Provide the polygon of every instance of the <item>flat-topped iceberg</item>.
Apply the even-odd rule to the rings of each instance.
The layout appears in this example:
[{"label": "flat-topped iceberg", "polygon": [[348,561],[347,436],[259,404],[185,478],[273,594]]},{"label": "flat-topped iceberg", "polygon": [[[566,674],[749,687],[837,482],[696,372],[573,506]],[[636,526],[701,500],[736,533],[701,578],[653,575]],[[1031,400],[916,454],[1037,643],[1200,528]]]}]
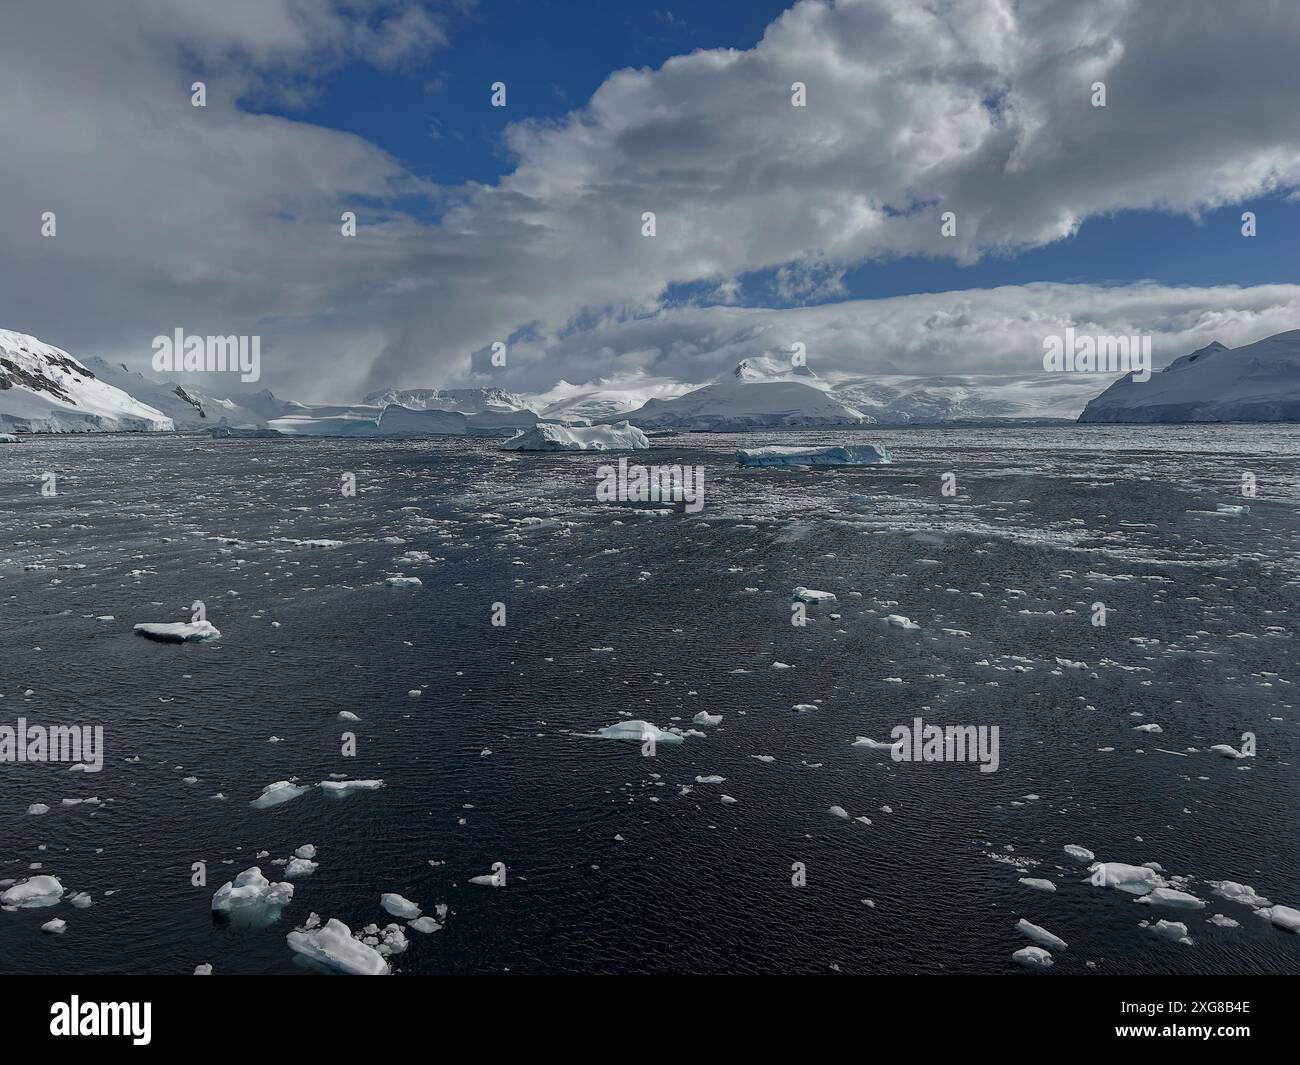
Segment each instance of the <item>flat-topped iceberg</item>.
[{"label": "flat-topped iceberg", "polygon": [[870,444],[810,448],[775,446],[737,451],[736,455],[738,464],[748,467],[830,466],[851,466],[885,464],[892,462],[892,455],[886,448]]},{"label": "flat-topped iceberg", "polygon": [[139,623],[134,626],[134,632],[139,635],[162,642],[204,642],[218,639],[222,634],[208,620],[194,622],[162,623]]},{"label": "flat-topped iceberg", "polygon": [[636,719],[616,723],[597,730],[594,737],[630,741],[640,743],[652,738],[655,743],[681,744],[684,738],[679,734],[660,729],[647,721]]},{"label": "flat-topped iceberg", "polygon": [[650,445],[645,433],[625,421],[614,424],[583,427],[566,426],[555,423],[541,423],[516,435],[501,445],[504,450],[540,451],[601,451],[649,449]]}]

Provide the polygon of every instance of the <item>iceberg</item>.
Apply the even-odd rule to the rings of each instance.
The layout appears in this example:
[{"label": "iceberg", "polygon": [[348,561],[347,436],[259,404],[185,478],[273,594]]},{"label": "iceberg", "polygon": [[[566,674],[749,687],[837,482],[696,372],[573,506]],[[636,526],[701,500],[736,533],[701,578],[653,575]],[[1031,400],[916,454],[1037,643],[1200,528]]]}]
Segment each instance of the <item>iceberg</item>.
[{"label": "iceberg", "polygon": [[681,735],[660,729],[647,721],[637,719],[620,722],[600,729],[593,735],[597,738],[601,738],[630,741],[640,743],[645,742],[647,738],[652,738],[655,743],[680,744],[685,741]]},{"label": "iceberg", "polygon": [[737,462],[742,466],[749,467],[832,466],[853,466],[887,464],[892,462],[892,454],[885,448],[870,444],[810,448],[775,446],[736,451]]},{"label": "iceberg", "polygon": [[134,626],[134,633],[160,642],[204,642],[219,639],[222,633],[206,620],[197,622],[181,623],[139,623]]},{"label": "iceberg", "polygon": [[501,445],[503,450],[538,451],[591,451],[644,450],[650,447],[648,439],[641,430],[624,421],[615,424],[581,427],[571,427],[553,423],[540,423],[531,429],[522,431]]},{"label": "iceberg", "polygon": [[377,950],[353,937],[351,929],[338,919],[331,919],[322,926],[312,929],[298,929],[289,933],[286,938],[289,947],[298,954],[322,966],[347,975],[388,975],[390,971],[387,961]]},{"label": "iceberg", "polygon": [[62,899],[64,892],[62,884],[56,877],[46,874],[40,874],[10,887],[0,894],[0,906],[23,908],[37,908],[55,905]]},{"label": "iceberg", "polygon": [[1300,909],[1278,904],[1270,907],[1257,910],[1256,914],[1267,919],[1277,927],[1293,933],[1300,933]]},{"label": "iceberg", "polygon": [[291,903],[295,885],[286,882],[274,883],[263,876],[259,867],[254,866],[238,874],[234,881],[223,884],[213,895],[211,906],[212,911],[227,917],[235,924],[248,927],[264,927],[277,920],[283,907]]}]

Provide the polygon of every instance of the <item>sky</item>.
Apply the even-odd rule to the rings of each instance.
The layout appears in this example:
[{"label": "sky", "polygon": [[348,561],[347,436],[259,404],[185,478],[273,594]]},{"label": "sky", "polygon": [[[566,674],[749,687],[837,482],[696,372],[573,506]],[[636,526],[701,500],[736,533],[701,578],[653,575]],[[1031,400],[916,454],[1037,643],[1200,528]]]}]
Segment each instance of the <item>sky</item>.
[{"label": "sky", "polygon": [[[302,401],[350,402],[379,387],[493,386],[531,395],[560,388],[707,382],[747,355],[782,353],[801,341],[819,374],[1031,373],[1040,368],[1043,336],[1066,328],[1152,336],[1158,365],[1217,338],[1233,346],[1299,326],[1300,110],[1294,106],[1300,13],[1293,2],[1190,0],[1171,6],[1128,0],[801,0],[718,0],[675,7],[580,0],[222,0],[47,0],[0,9],[0,326],[147,371],[153,336],[174,332],[262,336],[262,387]],[[206,85],[206,107],[192,107],[193,82]],[[506,343],[505,366],[487,357],[495,341]],[[1256,236],[1241,234],[1244,211],[1256,215]],[[343,235],[342,214],[356,213],[356,235]],[[41,235],[45,212],[56,215],[55,235]],[[505,106],[493,106],[493,84],[505,84]],[[955,235],[942,232],[943,212],[955,213]]]}]

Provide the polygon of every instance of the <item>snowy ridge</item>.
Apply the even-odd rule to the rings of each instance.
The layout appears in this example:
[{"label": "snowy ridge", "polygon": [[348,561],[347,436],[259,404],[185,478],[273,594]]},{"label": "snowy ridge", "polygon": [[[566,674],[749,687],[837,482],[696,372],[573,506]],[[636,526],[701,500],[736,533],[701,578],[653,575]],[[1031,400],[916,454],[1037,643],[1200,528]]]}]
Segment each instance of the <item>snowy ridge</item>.
[{"label": "snowy ridge", "polygon": [[1085,423],[1300,422],[1300,330],[1290,330],[1232,350],[1216,342],[1178,359],[1143,383],[1127,375],[1087,405],[1078,420]]},{"label": "snowy ridge", "polygon": [[93,371],[68,353],[25,334],[0,329],[0,430],[47,433],[80,432],[145,432],[172,431],[173,420],[163,412],[134,398],[120,388],[99,379]]}]

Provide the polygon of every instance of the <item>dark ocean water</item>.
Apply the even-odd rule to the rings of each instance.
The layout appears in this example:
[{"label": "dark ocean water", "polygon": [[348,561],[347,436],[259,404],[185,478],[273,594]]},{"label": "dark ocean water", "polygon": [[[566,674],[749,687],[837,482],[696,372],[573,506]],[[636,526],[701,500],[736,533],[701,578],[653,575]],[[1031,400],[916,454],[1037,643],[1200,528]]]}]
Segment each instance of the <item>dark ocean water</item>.
[{"label": "dark ocean water", "polygon": [[[861,434],[894,450],[893,466],[815,472],[738,468],[737,445],[841,442],[845,434],[669,438],[632,460],[705,466],[704,510],[596,502],[596,455],[499,453],[494,442],[216,441],[193,437],[32,439],[0,451],[0,721],[103,725],[107,758],[98,775],[38,764],[0,764],[0,882],[48,872],[94,904],[0,912],[0,973],[189,972],[206,961],[219,973],[303,973],[284,937],[313,912],[351,925],[387,924],[381,892],[448,909],[442,931],[416,934],[392,966],[401,973],[612,972],[1014,973],[1021,916],[1067,941],[1049,973],[1300,973],[1300,939],[1211,891],[1211,881],[1236,880],[1279,903],[1300,907],[1295,606],[1300,583],[1300,430],[1283,427],[918,430]],[[1000,768],[900,762],[852,743],[918,717],[932,723],[1000,726]],[[253,930],[213,921],[210,900],[218,885],[254,864],[279,881],[284,857],[310,842],[320,863],[275,925]],[[1116,863],[1156,862],[1206,909],[1176,911],[1091,885],[1069,843]],[[334,774],[385,781],[382,789],[331,802],[318,788],[269,811],[249,806],[266,784],[291,777],[312,785]],[[581,736],[628,717],[705,732],[643,758],[637,745]],[[133,636],[134,622],[188,620],[195,599],[224,635],[212,644],[167,645]],[[795,585],[835,592],[838,603],[809,607],[806,627],[790,625]],[[1206,749],[1256,734],[1258,757],[1229,761]],[[1169,942],[1139,925],[1161,919],[1186,922],[1192,945]],[[505,888],[468,883],[504,861]],[[1215,515],[1216,503],[1251,505],[1247,516]],[[1020,885],[1020,876],[1054,880],[1053,894]],[[343,730],[356,731],[357,756],[340,756]],[[418,589],[384,585],[397,573],[421,577]],[[190,886],[196,861],[207,862],[208,886]],[[56,473],[58,496],[40,495],[43,473]],[[715,727],[691,725],[698,711],[724,715]],[[1258,496],[1241,498],[1242,472],[1255,476]],[[920,623],[912,632],[885,624],[889,613]],[[68,923],[63,936],[39,930],[56,915]],[[791,886],[793,862],[806,866],[807,886]],[[1092,603],[1105,603],[1107,626],[1091,624]],[[339,493],[345,472],[358,480],[354,499]],[[944,473],[956,474],[957,496],[940,494]],[[505,603],[506,626],[492,626],[493,603]]]}]

